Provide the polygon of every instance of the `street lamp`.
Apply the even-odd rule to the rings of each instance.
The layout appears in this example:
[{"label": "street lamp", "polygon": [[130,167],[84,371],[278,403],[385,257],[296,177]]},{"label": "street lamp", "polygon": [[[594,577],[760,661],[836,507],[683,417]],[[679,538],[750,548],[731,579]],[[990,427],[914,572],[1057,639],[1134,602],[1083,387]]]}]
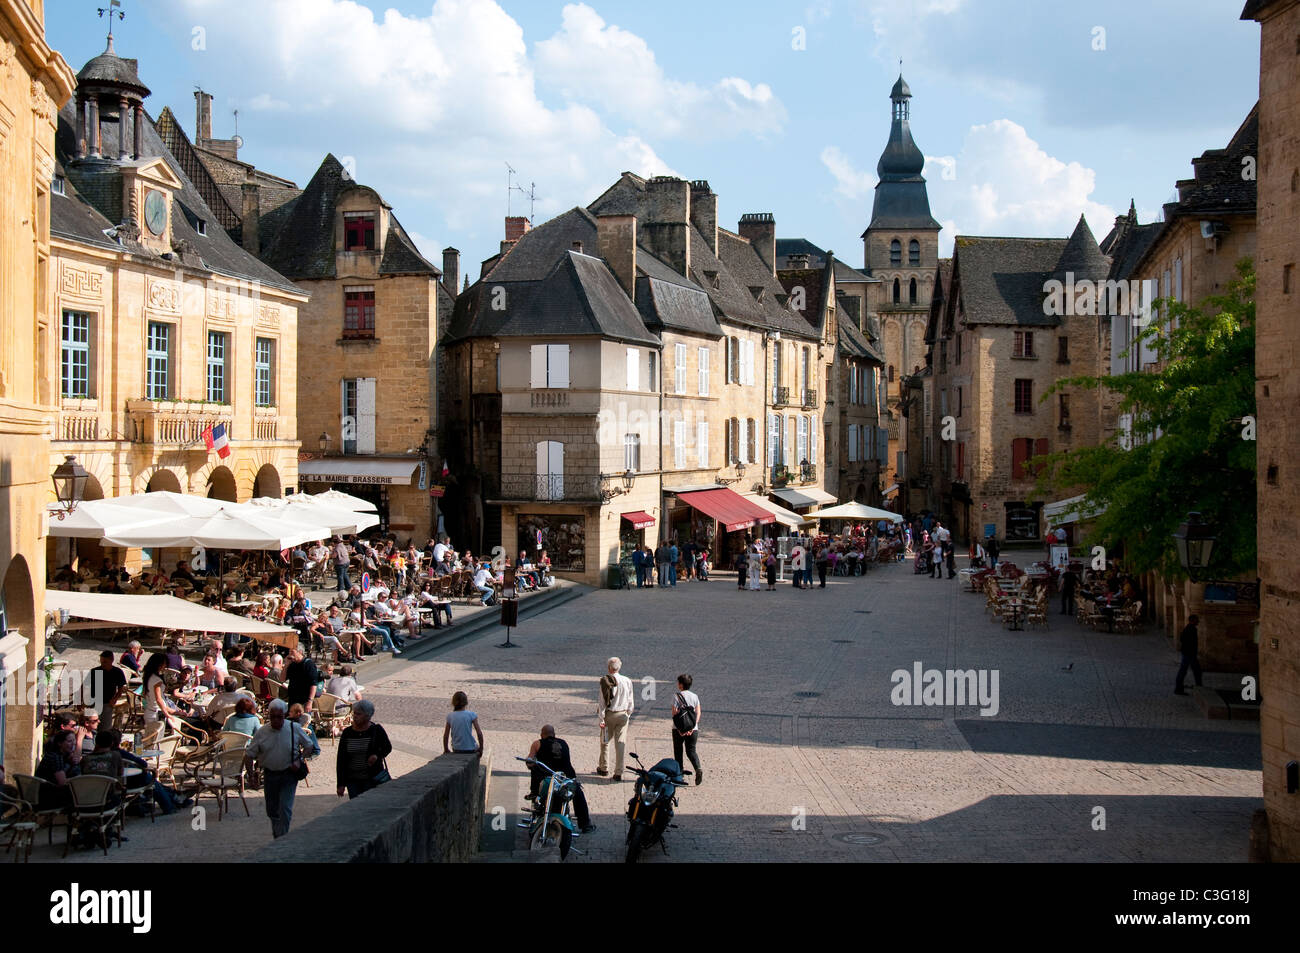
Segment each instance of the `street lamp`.
[{"label": "street lamp", "polygon": [[56,495],[60,508],[57,515],[60,520],[75,511],[77,504],[83,500],[85,487],[89,477],[88,472],[78,463],[74,455],[65,455],[65,462],[55,469],[52,478]]},{"label": "street lamp", "polygon": [[636,477],[636,473],[633,469],[629,468],[622,474],[623,493],[631,493],[634,487]]},{"label": "street lamp", "polygon": [[323,455],[328,452],[329,445],[331,438],[327,432],[322,432],[318,440],[319,449]]},{"label": "street lamp", "polygon": [[1189,512],[1186,520],[1172,536],[1175,540],[1180,564],[1187,572],[1191,581],[1199,581],[1198,576],[1205,577],[1217,536],[1213,531],[1213,527],[1203,522],[1199,512]]}]

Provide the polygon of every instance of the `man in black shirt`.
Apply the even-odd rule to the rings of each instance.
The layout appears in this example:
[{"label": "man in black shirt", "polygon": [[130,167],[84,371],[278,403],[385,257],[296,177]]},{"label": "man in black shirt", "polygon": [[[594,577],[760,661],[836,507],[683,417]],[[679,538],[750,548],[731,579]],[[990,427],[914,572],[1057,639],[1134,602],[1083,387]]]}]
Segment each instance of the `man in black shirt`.
[{"label": "man in black shirt", "polygon": [[313,707],[319,678],[315,663],[310,659],[305,657],[300,647],[296,647],[290,651],[286,674],[286,700],[289,706],[295,703],[303,704],[305,710],[310,713]]},{"label": "man in black shirt", "polygon": [[[539,740],[534,742],[529,751],[528,757],[551,769],[574,779],[574,793],[573,802],[575,815],[582,833],[588,833],[595,830],[595,826],[591,824],[588,807],[581,784],[576,781],[576,772],[571,763],[569,748],[566,742],[556,737],[554,727],[548,724],[541,727]],[[550,775],[538,768],[532,768],[529,797],[537,797],[541,780]]]},{"label": "man in black shirt", "polygon": [[1176,679],[1175,694],[1185,695],[1184,684],[1185,675],[1190,667],[1197,687],[1202,687],[1202,672],[1198,659],[1198,631],[1199,617],[1194,614],[1189,617],[1188,623],[1182,631],[1179,638],[1179,645],[1181,657],[1181,662]]},{"label": "man in black shirt", "polygon": [[96,707],[102,716],[106,718],[119,691],[127,685],[126,673],[114,665],[114,654],[110,651],[103,651],[100,656],[100,665],[88,673],[83,684],[83,700],[87,705]]}]

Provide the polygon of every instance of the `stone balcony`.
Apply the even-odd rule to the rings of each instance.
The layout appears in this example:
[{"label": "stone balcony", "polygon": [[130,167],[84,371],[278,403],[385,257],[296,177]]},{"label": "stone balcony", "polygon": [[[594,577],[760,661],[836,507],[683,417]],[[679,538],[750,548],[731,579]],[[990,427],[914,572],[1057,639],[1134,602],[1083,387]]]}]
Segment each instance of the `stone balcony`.
[{"label": "stone balcony", "polygon": [[229,439],[237,439],[232,427],[233,409],[230,405],[175,400],[154,401],[142,400],[127,400],[127,437],[131,442],[184,448],[203,445],[203,431],[224,423]]}]

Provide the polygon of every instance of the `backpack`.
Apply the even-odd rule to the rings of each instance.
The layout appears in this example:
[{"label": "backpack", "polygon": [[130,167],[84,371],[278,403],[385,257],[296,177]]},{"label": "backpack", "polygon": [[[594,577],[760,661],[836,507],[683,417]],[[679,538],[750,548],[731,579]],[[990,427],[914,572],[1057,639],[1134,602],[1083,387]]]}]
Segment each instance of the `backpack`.
[{"label": "backpack", "polygon": [[694,730],[696,726],[695,709],[687,706],[683,695],[679,692],[677,696],[680,707],[677,713],[672,716],[674,728],[683,735]]}]

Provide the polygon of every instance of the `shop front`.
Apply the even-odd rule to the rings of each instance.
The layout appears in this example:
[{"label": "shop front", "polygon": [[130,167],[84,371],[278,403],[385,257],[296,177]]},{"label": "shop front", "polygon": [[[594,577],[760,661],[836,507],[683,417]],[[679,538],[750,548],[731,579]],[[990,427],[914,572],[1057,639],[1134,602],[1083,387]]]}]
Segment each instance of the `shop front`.
[{"label": "shop front", "polygon": [[676,541],[680,548],[688,539],[707,547],[714,565],[722,570],[733,565],[737,554],[744,551],[750,539],[762,530],[758,528],[776,523],[776,516],[726,487],[672,491],[674,499],[670,513],[670,523],[678,533]]},{"label": "shop front", "polygon": [[422,546],[433,531],[432,511],[433,501],[429,495],[427,462],[407,456],[393,458],[345,457],[319,457],[299,463],[299,479],[305,493],[318,493],[333,488],[366,500],[374,505],[380,518],[379,531],[396,533],[402,543],[409,539]]},{"label": "shop front", "polygon": [[1040,515],[1044,504],[1041,502],[1027,503],[1023,501],[1008,501],[1004,503],[1005,509],[1005,538],[1006,542],[1029,541],[1038,541],[1041,537],[1041,524]]},{"label": "shop front", "polygon": [[520,512],[516,518],[517,536],[515,550],[529,553],[534,563],[545,553],[550,560],[554,572],[587,574],[587,517],[579,513],[536,513]]}]

